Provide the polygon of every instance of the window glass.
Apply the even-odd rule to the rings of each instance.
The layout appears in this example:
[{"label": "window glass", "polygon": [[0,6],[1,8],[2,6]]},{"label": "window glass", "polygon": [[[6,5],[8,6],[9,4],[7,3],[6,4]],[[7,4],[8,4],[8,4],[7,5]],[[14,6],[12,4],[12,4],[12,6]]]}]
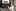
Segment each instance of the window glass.
[{"label": "window glass", "polygon": [[4,1],[5,4],[8,4],[8,1]]}]

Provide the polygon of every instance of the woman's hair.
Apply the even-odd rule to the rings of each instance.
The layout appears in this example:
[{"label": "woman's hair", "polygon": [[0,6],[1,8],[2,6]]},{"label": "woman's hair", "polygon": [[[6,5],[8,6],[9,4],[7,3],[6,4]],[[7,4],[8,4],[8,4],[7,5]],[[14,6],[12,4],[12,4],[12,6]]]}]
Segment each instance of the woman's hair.
[{"label": "woman's hair", "polygon": [[[10,7],[10,5],[8,4],[6,5],[5,3],[5,5],[6,7],[2,7],[5,8],[8,6],[7,5]],[[11,4],[11,2],[9,3]]]},{"label": "woman's hair", "polygon": [[2,4],[0,2],[0,7],[2,7]]},{"label": "woman's hair", "polygon": [[8,6],[5,4],[3,4],[2,8],[6,8]]}]

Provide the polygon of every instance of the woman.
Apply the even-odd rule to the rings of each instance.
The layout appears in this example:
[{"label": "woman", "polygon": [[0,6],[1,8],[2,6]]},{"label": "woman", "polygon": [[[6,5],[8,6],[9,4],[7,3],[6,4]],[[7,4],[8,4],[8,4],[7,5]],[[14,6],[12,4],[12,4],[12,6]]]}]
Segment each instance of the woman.
[{"label": "woman", "polygon": [[[10,4],[6,4],[8,5],[4,4],[2,6],[1,11],[13,11],[15,9],[13,7],[15,6],[11,6],[11,1]],[[8,6],[8,7],[7,8],[7,6]]]}]

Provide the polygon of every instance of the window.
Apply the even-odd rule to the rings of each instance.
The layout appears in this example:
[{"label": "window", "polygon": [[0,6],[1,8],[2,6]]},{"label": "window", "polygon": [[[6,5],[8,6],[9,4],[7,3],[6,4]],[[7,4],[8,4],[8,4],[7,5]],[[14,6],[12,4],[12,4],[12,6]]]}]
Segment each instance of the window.
[{"label": "window", "polygon": [[9,0],[2,0],[2,3],[9,3]]},{"label": "window", "polygon": [[5,4],[8,4],[8,1],[4,1]]}]

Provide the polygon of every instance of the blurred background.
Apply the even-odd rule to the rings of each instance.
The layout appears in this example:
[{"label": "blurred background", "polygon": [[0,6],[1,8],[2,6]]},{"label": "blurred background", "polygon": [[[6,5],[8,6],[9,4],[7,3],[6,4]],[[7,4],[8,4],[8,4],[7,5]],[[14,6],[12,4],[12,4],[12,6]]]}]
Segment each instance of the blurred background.
[{"label": "blurred background", "polygon": [[7,3],[6,2],[6,1],[2,0],[0,0],[0,8],[1,8],[6,5],[4,3],[8,4],[10,4],[11,1],[11,6],[14,6],[14,10],[16,11],[16,0],[7,0],[7,1]]}]

